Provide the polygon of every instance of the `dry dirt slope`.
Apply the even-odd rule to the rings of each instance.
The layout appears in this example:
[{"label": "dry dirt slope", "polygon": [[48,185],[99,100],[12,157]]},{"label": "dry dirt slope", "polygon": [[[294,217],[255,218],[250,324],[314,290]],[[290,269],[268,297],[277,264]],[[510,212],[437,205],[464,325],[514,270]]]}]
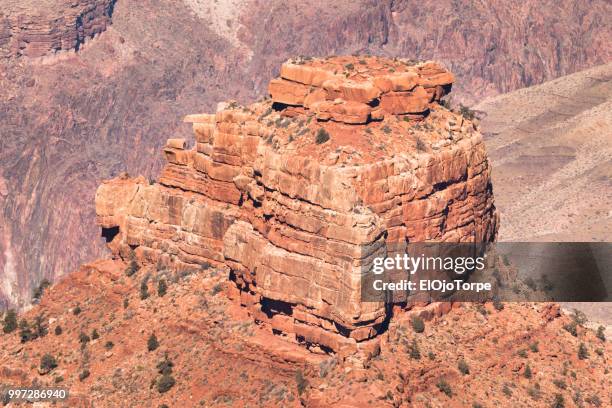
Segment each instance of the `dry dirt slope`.
[{"label": "dry dirt slope", "polygon": [[612,128],[612,63],[610,63],[535,86],[488,99],[474,107],[483,113],[482,129],[486,134],[487,149],[493,165],[493,179],[496,201],[501,213],[500,241],[609,241],[612,228]]}]

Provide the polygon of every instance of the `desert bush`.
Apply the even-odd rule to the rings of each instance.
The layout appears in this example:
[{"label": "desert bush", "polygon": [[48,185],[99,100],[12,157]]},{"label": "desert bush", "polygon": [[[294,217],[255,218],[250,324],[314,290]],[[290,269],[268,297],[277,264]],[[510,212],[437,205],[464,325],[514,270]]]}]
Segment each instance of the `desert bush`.
[{"label": "desert bush", "polygon": [[526,366],[523,374],[525,378],[529,379],[532,378],[532,371],[529,364],[526,365]]},{"label": "desert bush", "polygon": [[92,333],[91,338],[94,340],[98,339],[100,336],[97,330],[98,329],[93,329]]},{"label": "desert bush", "polygon": [[83,346],[91,341],[91,338],[85,333],[81,331],[79,335],[79,341]]},{"label": "desert bush", "polygon": [[421,356],[416,338],[414,338],[409,348],[409,354],[412,359],[418,360],[422,357]]},{"label": "desert bush", "polygon": [[565,404],[563,396],[560,394],[555,394],[555,395],[551,408],[564,408],[565,406]]},{"label": "desert bush", "polygon": [[79,381],[83,381],[90,376],[90,371],[88,369],[84,369],[79,375]]},{"label": "desert bush", "polygon": [[563,328],[573,336],[576,337],[578,336],[577,329],[577,323],[574,321],[571,322],[563,326]]},{"label": "desert bush", "polygon": [[600,398],[596,395],[593,395],[586,398],[585,399],[586,402],[598,408],[602,406],[602,403]]},{"label": "desert bush", "polygon": [[157,384],[157,389],[159,393],[164,393],[168,391],[174,386],[176,382],[174,378],[173,378],[171,374],[164,374],[158,379]]},{"label": "desert bush", "polygon": [[154,333],[152,333],[148,339],[147,343],[147,347],[148,351],[152,351],[156,350],[159,346],[159,343]]},{"label": "desert bush", "polygon": [[528,356],[527,350],[523,349],[522,349],[517,352],[517,355],[522,358],[527,358]]},{"label": "desert bush", "polygon": [[587,359],[588,357],[588,351],[584,343],[580,343],[578,350],[578,358],[581,360]]},{"label": "desert bush", "polygon": [[532,342],[529,346],[530,350],[535,353],[539,352],[539,347],[537,342]]},{"label": "desert bush", "polygon": [[60,335],[64,332],[63,331],[61,327],[61,325],[60,327],[59,325],[55,327],[54,331],[55,335],[59,336]]},{"label": "desert bush", "polygon": [[322,144],[326,142],[330,139],[330,136],[328,132],[323,128],[319,128],[318,132],[317,130],[316,138],[315,140],[316,144]]},{"label": "desert bush", "polygon": [[19,333],[21,340],[22,343],[33,340],[37,337],[35,333],[31,328],[29,324],[25,318],[20,321],[19,325],[20,333]]},{"label": "desert bush", "polygon": [[476,118],[476,113],[468,107],[462,104],[460,104],[459,107],[459,111],[461,114],[461,115],[467,119],[472,120],[475,118]]},{"label": "desert bush", "polygon": [[438,389],[449,397],[452,397],[452,388],[444,378],[442,378],[435,384]]},{"label": "desert bush", "polygon": [[58,366],[57,361],[51,354],[47,353],[41,357],[40,368],[43,372],[48,372],[54,369]]},{"label": "desert bush", "polygon": [[80,314],[82,311],[82,310],[79,304],[77,304],[73,310],[73,314],[76,316]]},{"label": "desert bush", "polygon": [[140,268],[136,260],[136,256],[135,252],[131,249],[129,256],[130,261],[129,262],[125,270],[125,275],[129,277],[132,276],[138,272]]},{"label": "desert bush", "polygon": [[512,396],[512,391],[508,385],[506,384],[503,385],[502,391],[505,395],[509,397]]},{"label": "desert bush", "polygon": [[493,299],[493,307],[498,311],[500,311],[504,309],[504,304],[503,304],[498,296],[495,296]]},{"label": "desert bush", "polygon": [[308,382],[304,376],[302,371],[301,370],[297,370],[295,374],[296,385],[297,387],[298,395],[302,395],[307,388],[308,386]]},{"label": "desert bush", "polygon": [[16,330],[18,326],[17,319],[17,315],[14,309],[9,309],[6,313],[4,317],[3,326],[3,332],[7,334],[12,332]]},{"label": "desert bush", "polygon": [[158,291],[158,296],[163,297],[167,292],[167,284],[165,280],[166,279],[160,279],[158,282],[157,293]]},{"label": "desert bush", "polygon": [[140,299],[143,300],[147,299],[149,297],[148,286],[148,279],[145,277],[142,281],[140,285]]},{"label": "desert bush", "polygon": [[468,375],[470,372],[468,364],[466,363],[464,359],[460,359],[458,363],[458,368],[460,372],[464,375]]},{"label": "desert bush", "polygon": [[114,343],[110,340],[106,342],[104,346],[106,348],[104,349],[110,350],[114,347]]},{"label": "desert bush", "polygon": [[34,290],[33,295],[33,299],[38,300],[42,297],[43,294],[45,289],[51,285],[51,283],[48,279],[43,279],[40,283],[38,287]]},{"label": "desert bush", "polygon": [[553,383],[557,388],[565,390],[567,387],[567,385],[565,381],[561,379],[556,379],[552,381],[554,382]]},{"label": "desert bush", "polygon": [[605,331],[605,327],[603,326],[599,326],[596,333],[596,337],[602,341],[606,341]]},{"label": "desert bush", "polygon": [[425,326],[424,322],[422,318],[418,316],[414,316],[411,321],[411,325],[413,329],[416,333],[420,333],[424,332]]}]

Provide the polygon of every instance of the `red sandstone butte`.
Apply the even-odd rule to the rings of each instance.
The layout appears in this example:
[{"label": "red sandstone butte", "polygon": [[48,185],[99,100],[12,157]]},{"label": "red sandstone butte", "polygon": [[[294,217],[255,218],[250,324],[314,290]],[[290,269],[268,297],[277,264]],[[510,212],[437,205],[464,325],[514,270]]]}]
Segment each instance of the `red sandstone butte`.
[{"label": "red sandstone butte", "polygon": [[114,255],[128,260],[134,250],[138,262],[178,271],[199,269],[206,263],[227,271],[230,282],[228,293],[246,307],[255,320],[268,323],[276,332],[314,348],[328,349],[349,354],[374,347],[370,341],[382,330],[388,312],[382,303],[363,303],[360,298],[362,269],[384,253],[388,242],[448,241],[453,242],[494,241],[497,230],[497,216],[493,202],[489,165],[482,138],[476,124],[438,104],[440,98],[451,90],[453,75],[435,62],[413,62],[375,57],[334,57],[325,59],[305,58],[290,60],[282,65],[280,78],[270,81],[270,99],[243,107],[233,103],[222,103],[215,114],[188,115],[184,120],[193,123],[195,142],[171,138],[164,150],[167,162],[157,183],[125,176],[104,182],[96,193],[96,213]]}]

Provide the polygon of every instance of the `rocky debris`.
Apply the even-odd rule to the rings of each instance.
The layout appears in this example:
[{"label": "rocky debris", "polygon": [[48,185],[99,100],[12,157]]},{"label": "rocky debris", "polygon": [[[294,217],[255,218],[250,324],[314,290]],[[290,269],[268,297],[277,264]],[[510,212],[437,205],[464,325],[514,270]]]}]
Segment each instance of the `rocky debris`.
[{"label": "rocky debris", "polygon": [[[351,354],[360,349],[366,353],[375,346],[368,341],[384,330],[389,313],[382,303],[362,302],[360,276],[375,256],[383,256],[389,244],[425,241],[483,242],[495,240],[497,221],[490,180],[490,170],[481,136],[475,124],[436,103],[443,92],[450,90],[452,75],[433,62],[415,64],[418,75],[404,62],[381,58],[368,58],[363,64],[354,56],[323,60],[294,60],[284,64],[281,75],[288,77],[270,83],[272,99],[243,108],[234,102],[220,105],[216,114],[189,115],[184,120],[193,124],[196,145],[188,150],[181,139],[169,139],[164,150],[167,162],[157,183],[151,184],[143,178],[115,179],[102,183],[96,194],[96,216],[105,233],[115,231],[108,244],[115,255],[127,259],[133,251],[140,263],[182,271],[199,270],[201,264],[230,269],[228,295],[248,308],[256,321],[268,323],[273,330],[307,346]],[[366,114],[378,98],[391,92],[402,95],[399,104],[408,106],[417,94],[427,95],[423,106],[411,111],[417,118],[403,116],[404,111],[384,110],[376,120]],[[301,86],[310,91],[301,96],[322,95],[355,110],[329,110],[332,121],[319,109],[328,99],[299,106]],[[363,80],[332,77],[331,64],[357,67]],[[399,66],[391,76],[390,66]],[[387,84],[379,88],[374,82]]]},{"label": "rocky debris", "polygon": [[[356,366],[350,358],[314,353],[271,334],[266,326],[254,324],[246,312],[216,289],[226,280],[223,272],[212,267],[194,274],[176,273],[153,265],[142,268],[132,278],[124,275],[125,263],[118,260],[105,260],[86,265],[47,290],[38,305],[18,317],[32,322],[40,314],[48,321],[49,334],[22,344],[18,331],[0,336],[0,380],[4,385],[21,386],[34,383],[44,387],[62,387],[71,390],[67,406],[169,406],[364,407],[487,406],[487,400],[501,406],[550,406],[556,394],[563,394],[566,401],[601,401],[601,407],[609,400],[610,379],[608,358],[612,349],[611,343],[598,339],[592,330],[581,328],[575,337],[564,328],[573,318],[563,314],[551,319],[548,312],[559,306],[544,304],[507,303],[501,312],[492,305],[449,304],[431,305],[419,312],[425,321],[423,332],[414,331],[410,313],[399,312],[377,345],[377,357],[369,360],[367,368]],[[142,281],[147,275],[152,283],[164,277],[168,282],[168,291],[163,297],[155,294],[144,300],[137,295]],[[171,360],[176,384],[163,394],[154,386],[159,377],[159,362]],[[46,354],[56,358],[57,368],[44,375],[39,374],[40,357]],[[91,333],[96,328],[100,337],[83,346],[79,341],[79,333]],[[159,340],[159,349],[147,351],[147,339],[153,331]],[[582,342],[589,352],[588,360],[580,360],[577,352]],[[449,396],[437,387],[442,379],[447,385]],[[75,305],[80,305],[81,313],[74,314]],[[460,371],[460,360],[469,370]],[[61,334],[54,334],[57,327],[63,328]],[[531,375],[524,374],[528,365]]]},{"label": "rocky debris", "polygon": [[269,91],[273,101],[282,104],[301,107],[313,111],[318,120],[330,120],[350,124],[364,124],[372,120],[382,120],[385,114],[396,115],[411,115],[410,118],[422,118],[426,116],[430,103],[439,102],[442,97],[450,92],[455,77],[439,64],[431,61],[419,63],[404,59],[391,60],[365,56],[360,58],[351,57],[309,58],[301,58],[290,60],[282,64],[280,72],[281,77],[270,82]]},{"label": "rocky debris", "polygon": [[24,56],[31,57],[40,57],[54,54],[60,51],[75,50],[87,39],[103,32],[111,22],[111,18],[115,0],[79,0],[75,1],[61,0],[48,0],[44,1],[28,0],[8,0],[8,4],[4,5],[0,13],[0,58]]}]

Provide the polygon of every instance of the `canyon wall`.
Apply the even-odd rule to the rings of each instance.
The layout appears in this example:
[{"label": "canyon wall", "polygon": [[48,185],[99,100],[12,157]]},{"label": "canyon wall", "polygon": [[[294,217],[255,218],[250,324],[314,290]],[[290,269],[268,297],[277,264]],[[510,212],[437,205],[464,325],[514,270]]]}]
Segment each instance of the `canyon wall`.
[{"label": "canyon wall", "polygon": [[46,0],[42,1],[30,0],[8,0],[6,10],[11,12],[5,16],[0,9],[0,57],[10,58],[19,56],[36,57],[51,55],[60,51],[77,50],[85,40],[103,32],[111,22],[111,18],[115,0],[80,0],[76,1],[58,0]]},{"label": "canyon wall", "polygon": [[335,57],[324,59],[293,59],[282,65],[280,78],[270,81],[271,100],[242,107],[235,103],[221,104],[216,114],[189,115],[186,120],[194,125],[195,143],[188,149],[184,139],[169,139],[164,150],[167,162],[157,183],[125,176],[101,184],[96,195],[97,217],[114,255],[160,269],[195,271],[206,265],[224,268],[232,283],[228,292],[250,310],[255,320],[269,323],[273,329],[311,347],[348,352],[382,332],[390,315],[384,302],[362,302],[362,279],[376,257],[382,257],[399,243],[431,241],[486,242],[496,239],[497,223],[487,158],[477,125],[437,103],[452,87],[453,75],[436,63],[366,57]]}]

